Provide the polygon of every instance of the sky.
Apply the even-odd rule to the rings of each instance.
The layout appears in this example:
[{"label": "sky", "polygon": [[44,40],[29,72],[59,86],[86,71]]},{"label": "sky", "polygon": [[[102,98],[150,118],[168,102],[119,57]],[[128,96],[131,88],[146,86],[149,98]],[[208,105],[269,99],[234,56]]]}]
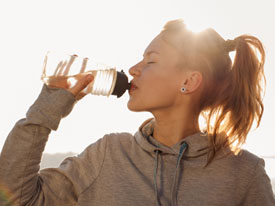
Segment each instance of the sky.
[{"label": "sky", "polygon": [[[264,100],[265,110],[260,127],[249,134],[245,148],[259,156],[275,156],[274,114],[275,96],[273,91],[275,87],[275,74],[274,70],[275,62],[275,29],[274,25],[275,13],[275,0],[244,0],[240,1],[234,0],[229,1],[221,0],[185,0],[109,0],[79,0],[75,1],[69,0],[21,0],[0,1],[0,57],[1,78],[0,85],[1,98],[0,105],[0,151],[9,132],[17,121],[25,116],[28,109],[38,96],[43,84],[40,79],[44,57],[47,51],[54,51],[75,54],[122,69],[128,74],[128,69],[142,59],[143,52],[150,42],[161,30],[167,21],[180,18],[184,20],[188,28],[194,31],[199,31],[205,28],[212,27],[226,39],[233,39],[242,34],[251,34],[262,40],[266,50],[266,56],[265,72],[267,80],[266,94]],[[52,153],[72,151],[78,153],[84,150],[87,146],[108,133],[115,132],[126,132],[135,133],[142,122],[151,117],[151,113],[135,113],[127,110],[128,92],[120,98],[88,95],[82,100],[78,102],[69,116],[62,120],[57,131],[51,133],[45,152]]]}]

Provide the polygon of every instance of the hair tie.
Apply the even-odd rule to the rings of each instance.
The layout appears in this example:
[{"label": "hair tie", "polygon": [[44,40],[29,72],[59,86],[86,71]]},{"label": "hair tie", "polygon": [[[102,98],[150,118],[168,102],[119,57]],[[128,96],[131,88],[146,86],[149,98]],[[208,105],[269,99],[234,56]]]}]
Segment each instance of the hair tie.
[{"label": "hair tie", "polygon": [[226,52],[229,52],[237,50],[236,49],[237,44],[237,40],[236,39],[232,40],[229,40],[229,39],[225,41],[224,47]]}]

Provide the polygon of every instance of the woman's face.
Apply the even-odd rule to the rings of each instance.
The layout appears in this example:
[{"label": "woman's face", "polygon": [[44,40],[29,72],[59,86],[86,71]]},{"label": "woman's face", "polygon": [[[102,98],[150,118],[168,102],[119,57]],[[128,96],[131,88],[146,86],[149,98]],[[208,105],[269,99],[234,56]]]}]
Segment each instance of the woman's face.
[{"label": "woman's face", "polygon": [[166,42],[162,38],[161,33],[152,41],[146,49],[144,53],[144,57],[142,60],[128,70],[132,77],[133,75],[132,86],[129,92],[130,98],[128,102],[128,108],[133,111],[147,111],[152,112],[157,111],[161,109],[168,109],[176,105],[177,105],[179,98],[181,94],[180,90],[183,85],[182,78],[185,72],[178,67],[179,59],[179,54],[176,49],[171,46]]}]

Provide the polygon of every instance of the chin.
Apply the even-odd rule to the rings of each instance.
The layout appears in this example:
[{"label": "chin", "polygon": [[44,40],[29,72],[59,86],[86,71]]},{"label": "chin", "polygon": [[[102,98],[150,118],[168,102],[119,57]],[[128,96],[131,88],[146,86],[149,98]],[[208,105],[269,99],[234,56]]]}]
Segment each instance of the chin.
[{"label": "chin", "polygon": [[145,111],[140,108],[136,106],[132,105],[128,103],[127,106],[129,110],[134,112],[138,112]]},{"label": "chin", "polygon": [[127,104],[128,109],[131,111],[135,112],[139,112],[148,111],[143,107],[141,106],[143,105],[135,103],[130,100],[129,100]]}]

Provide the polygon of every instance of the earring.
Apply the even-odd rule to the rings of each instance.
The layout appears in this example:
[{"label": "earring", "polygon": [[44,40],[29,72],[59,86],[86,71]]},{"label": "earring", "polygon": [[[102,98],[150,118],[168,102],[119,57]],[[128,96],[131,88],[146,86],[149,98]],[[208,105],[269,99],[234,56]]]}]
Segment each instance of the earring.
[{"label": "earring", "polygon": [[183,88],[182,86],[181,91],[183,94],[186,90],[186,88],[184,87]]}]

